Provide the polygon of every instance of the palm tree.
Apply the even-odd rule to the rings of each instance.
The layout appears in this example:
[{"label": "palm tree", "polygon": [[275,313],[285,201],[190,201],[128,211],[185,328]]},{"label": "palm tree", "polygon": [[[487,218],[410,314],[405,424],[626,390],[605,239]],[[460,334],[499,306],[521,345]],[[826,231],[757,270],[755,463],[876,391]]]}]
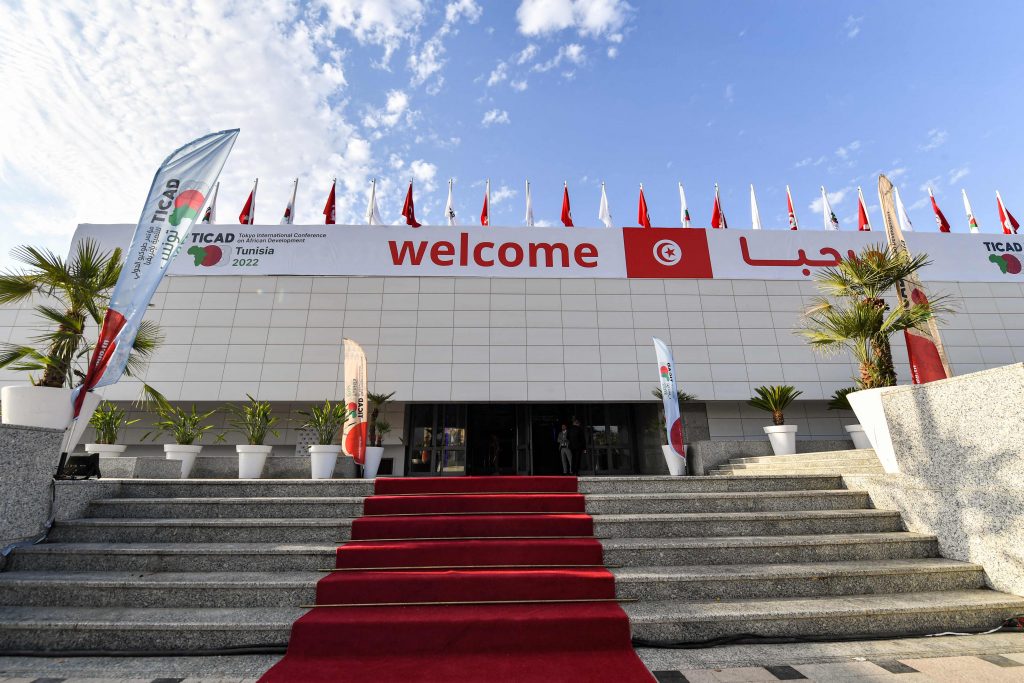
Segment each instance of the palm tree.
[{"label": "palm tree", "polygon": [[379,446],[383,436],[377,433],[377,426],[380,410],[391,400],[395,393],[395,391],[386,394],[370,392],[367,393],[367,400],[370,408],[370,412],[367,424],[367,444],[373,446]]},{"label": "palm tree", "polygon": [[754,407],[771,413],[773,418],[773,424],[777,426],[784,425],[784,410],[803,392],[790,385],[772,385],[755,387],[755,395],[747,403]]},{"label": "palm tree", "polygon": [[[83,366],[87,364],[95,342],[86,337],[90,321],[98,327],[122,268],[121,249],[103,253],[94,240],[86,239],[78,243],[71,257],[66,261],[49,250],[28,246],[17,247],[11,254],[28,268],[0,273],[0,304],[12,304],[36,298],[35,313],[53,328],[34,337],[30,345],[0,344],[0,368],[42,373],[39,379],[32,377],[33,385],[55,388],[72,387],[84,376]],[[142,370],[163,339],[159,326],[145,319],[141,324],[125,369],[125,375],[135,376]],[[162,397],[147,384],[143,392],[159,401]]]},{"label": "palm tree", "polygon": [[815,278],[822,293],[805,312],[805,328],[798,331],[816,351],[835,354],[842,349],[850,350],[860,365],[859,389],[896,385],[896,374],[892,358],[890,340],[893,335],[904,330],[922,328],[928,321],[952,310],[947,304],[948,297],[939,297],[924,303],[901,303],[890,309],[883,297],[902,281],[930,263],[926,254],[912,256],[907,251],[894,249],[881,245],[870,245],[854,258],[842,259],[838,265],[817,271]]}]

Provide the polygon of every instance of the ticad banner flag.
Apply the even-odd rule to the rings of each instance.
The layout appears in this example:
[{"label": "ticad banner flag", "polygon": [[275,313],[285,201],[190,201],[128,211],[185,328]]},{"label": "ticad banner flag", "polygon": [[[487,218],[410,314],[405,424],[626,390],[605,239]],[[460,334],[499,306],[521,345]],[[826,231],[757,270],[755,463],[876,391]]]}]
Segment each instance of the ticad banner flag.
[{"label": "ticad banner flag", "polygon": [[344,349],[344,396],[346,415],[342,442],[345,454],[353,458],[356,463],[362,465],[364,462],[367,443],[367,383],[366,376],[367,366],[365,352],[358,343],[346,337],[343,341]]},{"label": "ticad banner flag", "polygon": [[85,377],[72,396],[77,417],[87,391],[117,382],[123,373],[138,330],[153,294],[188,238],[189,232],[201,212],[237,138],[238,128],[210,134],[188,143],[167,157],[157,171],[138,222],[128,244],[114,244],[127,249],[123,267],[111,297]]},{"label": "ticad banner flag", "polygon": [[683,440],[683,426],[679,408],[678,393],[675,377],[673,356],[671,351],[663,341],[652,337],[656,353],[665,418],[666,432],[669,450],[679,458],[681,465],[677,470],[684,474],[686,461]]},{"label": "ticad banner flag", "polygon": [[[329,276],[652,279],[810,280],[815,270],[832,265],[880,239],[875,233],[854,231],[710,230],[695,228],[559,229],[543,227],[473,227],[429,226],[413,229],[403,226],[334,226],[328,231],[321,225],[203,225],[190,233],[168,272],[168,276]],[[933,263],[920,273],[924,281],[992,282],[1024,281],[1024,235],[916,233],[905,236],[912,253],[927,253]],[[132,225],[80,225],[73,240],[95,239],[106,249],[128,246]]]},{"label": "ticad banner flag", "polygon": [[[920,384],[946,378],[952,376],[936,323],[933,319],[928,321],[927,330],[911,329],[904,331],[913,384]],[[885,230],[890,248],[907,252],[907,245],[897,217],[897,207],[893,183],[884,175],[880,175],[878,185],[880,202]],[[899,282],[896,287],[898,299],[902,305],[927,304],[928,300],[922,283],[915,275]]]}]

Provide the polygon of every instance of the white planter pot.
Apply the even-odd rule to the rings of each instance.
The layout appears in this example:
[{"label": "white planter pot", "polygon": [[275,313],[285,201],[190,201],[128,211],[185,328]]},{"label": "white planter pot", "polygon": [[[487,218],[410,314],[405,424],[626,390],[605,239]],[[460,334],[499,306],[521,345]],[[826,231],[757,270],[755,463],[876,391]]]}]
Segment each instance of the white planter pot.
[{"label": "white planter pot", "polygon": [[882,395],[894,387],[885,387],[858,391],[847,394],[848,400],[862,427],[867,438],[887,473],[896,473],[900,471],[897,464],[890,433],[882,402]]},{"label": "white planter pot", "polygon": [[684,458],[680,458],[672,448],[668,445],[662,445],[663,454],[671,476],[686,476],[686,458],[688,455],[688,445],[684,445]]},{"label": "white planter pot", "polygon": [[112,444],[90,444],[88,443],[84,445],[85,452],[90,454],[95,453],[101,456],[115,457],[123,455],[127,447],[126,445]]},{"label": "white planter pot", "polygon": [[796,436],[798,425],[773,425],[763,427],[764,432],[768,435],[771,444],[775,455],[788,455],[796,453]]},{"label": "white planter pot", "polygon": [[189,477],[194,466],[196,457],[202,450],[202,445],[164,444],[165,460],[177,460],[181,462],[181,470],[180,479],[186,479]]},{"label": "white planter pot", "polygon": [[334,472],[338,457],[342,449],[341,445],[310,445],[309,450],[310,454],[311,474],[311,479],[329,479],[333,478]]},{"label": "white planter pot", "polygon": [[[5,424],[66,430],[72,419],[71,389],[19,385],[3,387],[0,391],[0,401],[2,401],[2,423]],[[102,398],[98,394],[92,392],[86,394],[80,415],[67,447],[69,452],[74,449],[88,425],[89,420]]]},{"label": "white planter pot", "polygon": [[238,479],[260,479],[265,463],[267,455],[272,451],[273,446],[261,445],[236,445],[236,450],[238,454],[239,468]]},{"label": "white planter pot", "polygon": [[365,461],[363,467],[363,479],[372,479],[376,478],[378,469],[384,452],[384,447],[366,447]]},{"label": "white planter pot", "polygon": [[847,425],[844,428],[850,436],[853,442],[855,449],[865,449],[872,448],[871,443],[866,434],[863,426],[859,424],[854,425]]}]

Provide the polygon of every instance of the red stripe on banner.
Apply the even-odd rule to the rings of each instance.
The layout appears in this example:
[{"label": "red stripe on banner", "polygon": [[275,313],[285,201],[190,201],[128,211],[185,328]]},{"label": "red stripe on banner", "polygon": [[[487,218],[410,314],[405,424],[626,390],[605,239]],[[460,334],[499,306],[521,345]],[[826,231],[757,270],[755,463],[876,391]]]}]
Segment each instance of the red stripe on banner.
[{"label": "red stripe on banner", "polygon": [[120,312],[108,308],[103,321],[101,328],[87,372],[74,403],[74,418],[78,417],[86,395],[97,383],[101,379],[116,346],[114,340],[126,323],[126,319]]},{"label": "red stripe on banner", "polygon": [[915,334],[909,330],[904,330],[913,384],[921,384],[947,378],[937,347],[930,339],[919,334]]}]

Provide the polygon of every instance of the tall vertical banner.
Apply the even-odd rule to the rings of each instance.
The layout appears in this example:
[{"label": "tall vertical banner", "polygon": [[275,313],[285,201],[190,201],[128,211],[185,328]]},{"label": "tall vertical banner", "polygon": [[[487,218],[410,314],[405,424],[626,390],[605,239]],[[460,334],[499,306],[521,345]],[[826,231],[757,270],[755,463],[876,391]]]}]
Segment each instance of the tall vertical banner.
[{"label": "tall vertical banner", "polygon": [[366,375],[367,365],[364,351],[358,343],[346,337],[343,341],[344,349],[344,398],[346,409],[346,420],[343,430],[342,442],[345,454],[353,458],[356,464],[364,464],[367,443],[367,382]]},{"label": "tall vertical banner", "polygon": [[233,129],[207,135],[184,145],[166,158],[156,173],[107,309],[95,348],[82,383],[72,395],[76,420],[88,390],[116,383],[123,373],[140,325],[152,297],[204,207],[236,140],[239,130]]},{"label": "tall vertical banner", "polygon": [[[942,344],[937,324],[931,319],[926,330],[911,329],[904,332],[913,384],[920,384],[951,377],[952,373]],[[880,175],[878,187],[884,226],[890,248],[900,251],[908,252],[898,217],[894,186],[885,175]],[[918,304],[926,304],[928,300],[923,286],[916,274],[897,283],[897,295],[901,305]]]},{"label": "tall vertical banner", "polygon": [[[656,353],[665,418],[665,425],[668,444],[665,456],[669,463],[670,472],[674,475],[684,474],[686,470],[686,460],[683,439],[683,428],[679,407],[678,394],[674,371],[674,362],[671,351],[663,341],[652,337]],[[678,459],[674,468],[670,459],[673,455]]]}]

